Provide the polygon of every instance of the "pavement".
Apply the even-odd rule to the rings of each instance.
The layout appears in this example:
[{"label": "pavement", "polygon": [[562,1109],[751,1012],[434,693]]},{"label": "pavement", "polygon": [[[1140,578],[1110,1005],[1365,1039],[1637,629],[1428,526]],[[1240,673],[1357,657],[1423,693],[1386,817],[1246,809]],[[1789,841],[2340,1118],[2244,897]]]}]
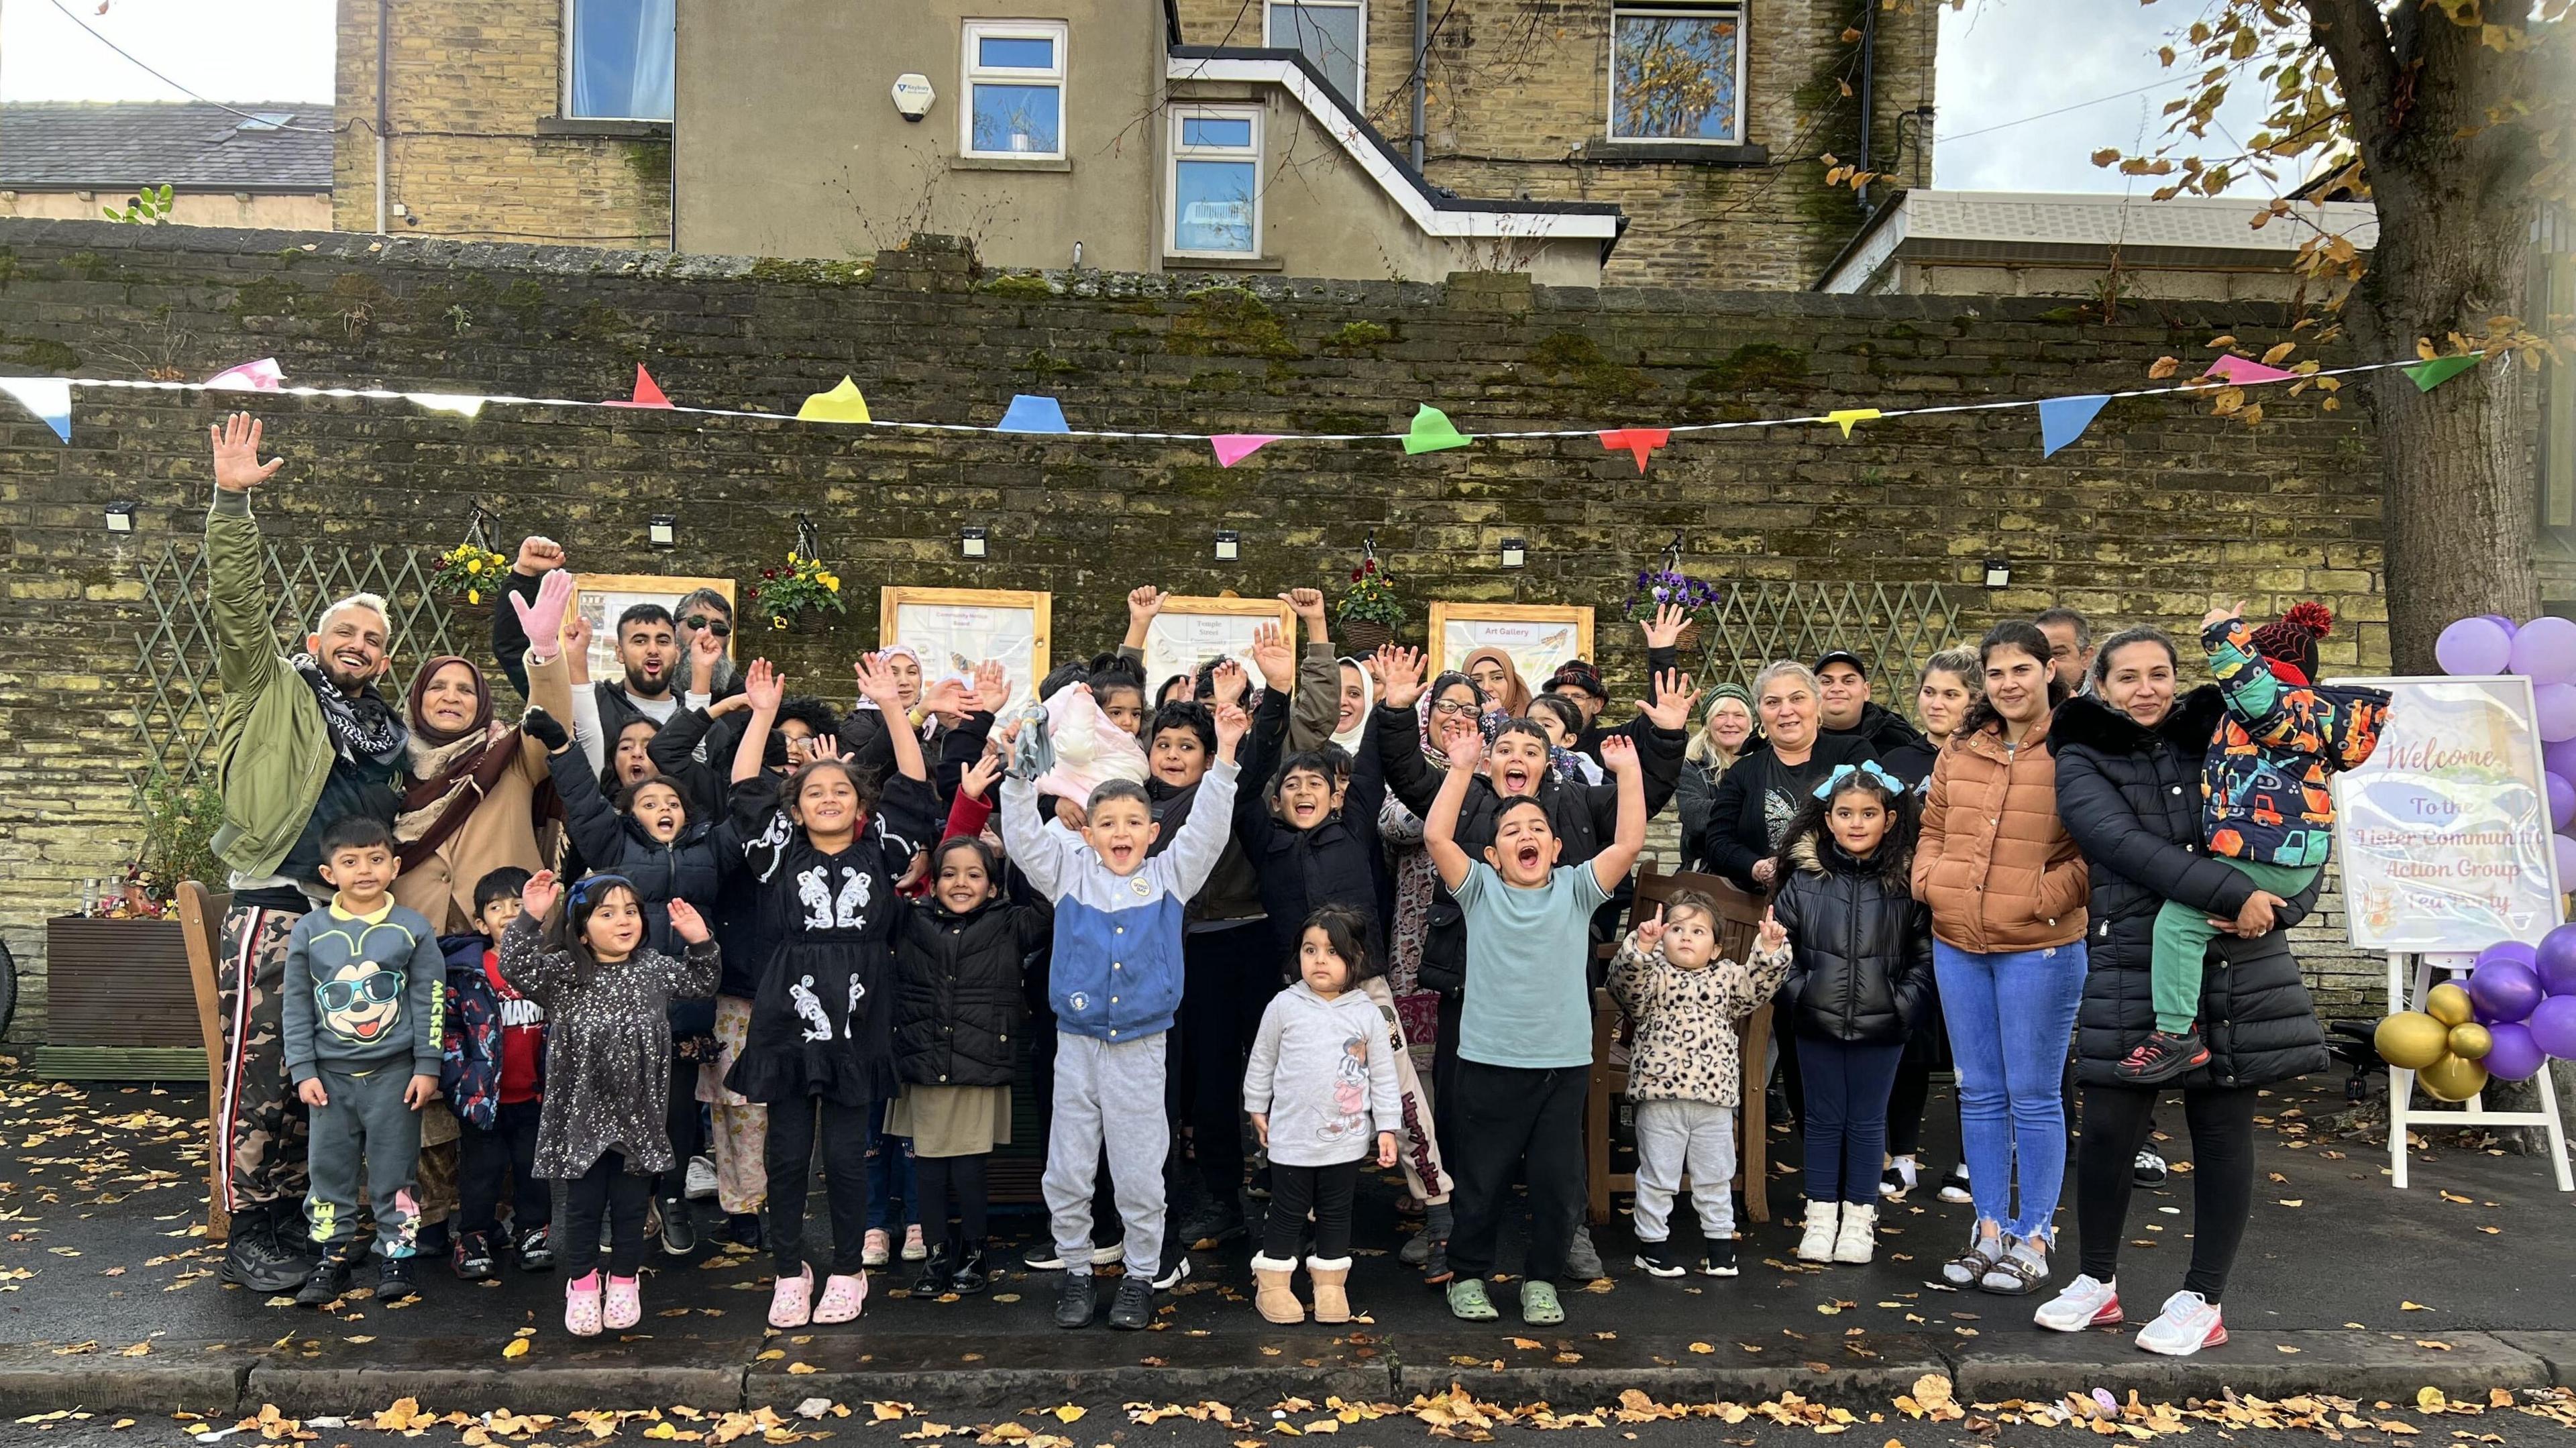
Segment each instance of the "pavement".
[{"label": "pavement", "polygon": [[[1568,1323],[1543,1331],[1505,1321],[1470,1329],[1396,1259],[1395,1179],[1364,1183],[1352,1293],[1364,1319],[1345,1328],[1270,1328],[1251,1312],[1245,1248],[1203,1253],[1146,1334],[1052,1328],[1053,1274],[1007,1273],[980,1298],[912,1302],[881,1274],[860,1323],[782,1335],[766,1329],[766,1258],[713,1248],[650,1264],[641,1329],[582,1342],[562,1333],[558,1276],[517,1272],[478,1286],[426,1265],[422,1300],[389,1308],[355,1292],[334,1311],[313,1312],[218,1284],[203,1229],[202,1091],[44,1082],[0,1072],[0,1417],[44,1419],[27,1430],[69,1435],[100,1422],[47,1413],[197,1414],[218,1425],[271,1406],[286,1417],[363,1417],[407,1397],[437,1412],[559,1414],[645,1408],[792,1415],[799,1404],[926,1404],[921,1413],[1010,1415],[1048,1403],[1144,1404],[1415,1403],[1550,1404],[1558,1415],[1633,1401],[1821,1413],[1832,1407],[1895,1419],[1928,1377],[1967,1408],[2104,1390],[2117,1404],[2299,1398],[2411,1404],[2425,1387],[2479,1404],[2498,1391],[2545,1416],[2576,1377],[2576,1248],[2545,1164],[2432,1132],[2414,1158],[2412,1191],[2387,1186],[2385,1148],[2325,1126],[2344,1105],[2338,1078],[2274,1091],[2263,1105],[2257,1205],[2227,1302],[2232,1342],[2187,1360],[2148,1356],[2116,1329],[2058,1336],[2028,1325],[2034,1301],[1950,1291],[1926,1281],[1972,1215],[1925,1190],[1885,1214],[1880,1260],[1866,1267],[1805,1268],[1790,1261],[1798,1176],[1774,1176],[1775,1221],[1745,1230],[1742,1278],[1657,1281],[1632,1270],[1624,1217],[1595,1231],[1613,1275],[1566,1295]],[[2178,1167],[2165,1186],[2138,1191],[2123,1259],[2124,1300],[2140,1320],[2180,1281],[2192,1226],[2187,1140],[2161,1143]],[[1933,1174],[1952,1157],[1946,1097],[1935,1096]],[[1024,1214],[996,1222],[1016,1247],[1040,1225]]]}]

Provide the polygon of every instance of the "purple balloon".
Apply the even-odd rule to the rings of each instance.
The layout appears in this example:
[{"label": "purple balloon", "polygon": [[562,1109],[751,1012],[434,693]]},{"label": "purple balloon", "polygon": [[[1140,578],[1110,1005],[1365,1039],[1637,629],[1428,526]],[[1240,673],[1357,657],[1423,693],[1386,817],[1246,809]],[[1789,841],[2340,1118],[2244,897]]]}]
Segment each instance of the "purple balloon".
[{"label": "purple balloon", "polygon": [[2491,1048],[2483,1063],[2492,1078],[2510,1081],[2526,1080],[2537,1074],[2545,1063],[2546,1055],[2537,1043],[2528,1027],[2517,1023],[2501,1023],[2490,1026]]},{"label": "purple balloon", "polygon": [[2543,999],[2525,1023],[2534,1044],[2547,1055],[2576,1059],[2576,996],[2552,996]]},{"label": "purple balloon", "polygon": [[2481,965],[2497,960],[2517,961],[2536,970],[2538,966],[2538,952],[2534,945],[2516,940],[2505,940],[2493,944],[2479,953],[2477,963]]},{"label": "purple balloon", "polygon": [[2518,627],[2511,619],[2505,616],[2492,614],[2477,616],[2493,622],[2499,626],[2509,638],[2518,633]]},{"label": "purple balloon", "polygon": [[[2555,855],[2558,879],[2562,890],[2576,886],[2576,839],[2564,834],[2554,834],[2552,838]],[[2571,982],[2576,982],[2576,975],[2570,975]],[[2576,989],[2576,984],[2571,984],[2571,989]]]},{"label": "purple balloon", "polygon": [[2576,741],[2564,741],[2557,743],[2544,743],[2542,754],[2546,768],[2551,772],[2560,773],[2576,783]]},{"label": "purple balloon", "polygon": [[2498,1021],[2519,1022],[2528,1017],[2544,996],[2539,976],[2535,970],[2515,960],[2499,960],[2478,965],[2470,977],[2467,988],[2474,1005],[2480,1006]]},{"label": "purple balloon", "polygon": [[2534,964],[2546,993],[2552,995],[2576,995],[2576,925],[2562,925],[2551,930],[2540,943],[2535,953]]},{"label": "purple balloon", "polygon": [[2508,661],[2512,672],[2531,678],[2536,685],[2565,683],[2576,676],[2576,621],[2553,617],[2542,617],[2530,621],[2510,640]]},{"label": "purple balloon", "polygon": [[2445,673],[2455,676],[2491,675],[2505,672],[2511,656],[2512,636],[2508,631],[2483,618],[2464,618],[2449,625],[2437,638],[2436,658]]},{"label": "purple balloon", "polygon": [[2534,692],[2535,720],[2540,735],[2544,742],[2564,742],[2576,738],[2576,685],[2560,683],[2539,686]]},{"label": "purple balloon", "polygon": [[2576,783],[2570,783],[2567,777],[2552,771],[2545,776],[2545,784],[2553,831],[2565,831],[2576,819]]}]

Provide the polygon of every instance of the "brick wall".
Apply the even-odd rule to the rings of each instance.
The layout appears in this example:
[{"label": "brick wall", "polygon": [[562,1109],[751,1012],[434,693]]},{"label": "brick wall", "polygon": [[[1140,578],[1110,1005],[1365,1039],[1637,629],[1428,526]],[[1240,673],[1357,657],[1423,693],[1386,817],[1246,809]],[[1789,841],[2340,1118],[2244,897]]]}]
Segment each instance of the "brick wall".
[{"label": "brick wall", "polygon": [[[437,0],[394,5],[389,57],[391,100],[386,199],[410,214],[388,219],[389,231],[468,239],[660,247],[670,239],[668,138],[547,132],[539,123],[561,114],[564,0]],[[345,120],[334,152],[333,226],[342,231],[372,231],[376,225],[375,142],[378,7],[374,0],[339,0],[337,27],[337,114]]]},{"label": "brick wall", "polygon": [[[1468,196],[1609,201],[1622,205],[1632,222],[1607,267],[1607,282],[1770,289],[1807,288],[1858,228],[1862,213],[1851,191],[1824,188],[1822,154],[1858,157],[1859,45],[1844,38],[1868,7],[1853,0],[1752,0],[1745,11],[1744,140],[1767,151],[1767,163],[1653,162],[1605,158],[1612,7],[1597,0],[1446,0],[1431,7],[1436,29],[1426,59],[1425,169],[1431,180]],[[1930,184],[1929,133],[1899,115],[1932,103],[1937,6],[1881,7],[1877,17],[1871,156],[1909,185]],[[1412,6],[1403,0],[1370,0],[1363,109],[1401,152],[1411,134]],[[1261,45],[1261,7],[1232,0],[1178,0],[1184,38],[1192,44]]]},{"label": "brick wall", "polygon": [[[2386,664],[2374,445],[2362,411],[2317,412],[2312,398],[2271,400],[2256,432],[2169,401],[2115,401],[2083,441],[2044,463],[2028,409],[1864,423],[1848,442],[1829,426],[1745,429],[1674,441],[1645,474],[1592,439],[1494,443],[1408,459],[1389,445],[1277,445],[1226,471],[1201,446],[865,431],[627,411],[493,406],[474,422],[378,401],[225,396],[267,414],[286,468],[257,504],[271,536],[322,546],[454,544],[472,503],[565,540],[584,569],[754,575],[794,542],[793,510],[810,512],[856,603],[834,631],[761,640],[799,678],[836,681],[875,635],[874,589],[882,582],[1051,589],[1059,657],[1114,643],[1134,583],[1199,594],[1334,583],[1370,532],[1409,598],[1593,602],[1616,687],[1637,688],[1638,642],[1616,616],[1624,579],[1682,530],[1691,571],[1716,580],[1942,584],[1962,607],[1961,633],[2062,600],[2106,621],[2190,625],[2217,591],[2264,611],[2322,594],[2348,622],[2325,646],[2335,668]],[[981,279],[960,252],[924,243],[856,267],[323,235],[0,220],[1,370],[131,377],[154,365],[189,377],[269,354],[298,382],[590,398],[624,396],[639,359],[683,403],[784,410],[850,372],[880,418],[990,423],[1015,391],[1054,393],[1078,426],[1187,431],[1389,431],[1427,399],[1469,430],[1727,420],[2115,389],[2223,330],[2263,347],[2284,319],[2272,308],[2148,303],[2111,328],[2033,300],[1530,288],[1521,277],[1458,278],[1441,286],[1277,280],[1194,294],[1178,279],[1108,273]],[[204,395],[83,390],[71,445],[0,402],[0,861],[0,928],[32,974],[41,918],[75,898],[80,878],[121,869],[135,831],[127,790],[138,637],[156,614],[142,597],[138,553],[195,537],[207,500]],[[2336,959],[2320,940],[2309,955],[2323,980],[2368,984],[2373,965]],[[678,551],[645,546],[648,513],[680,514]],[[966,564],[954,540],[965,523],[990,529],[993,557]],[[137,533],[106,534],[99,504],[139,500]],[[1978,587],[1983,558],[2012,559],[2011,589]],[[1503,536],[1528,539],[1528,568],[1496,570]],[[1211,561],[1218,527],[1241,531],[1241,563]]]}]

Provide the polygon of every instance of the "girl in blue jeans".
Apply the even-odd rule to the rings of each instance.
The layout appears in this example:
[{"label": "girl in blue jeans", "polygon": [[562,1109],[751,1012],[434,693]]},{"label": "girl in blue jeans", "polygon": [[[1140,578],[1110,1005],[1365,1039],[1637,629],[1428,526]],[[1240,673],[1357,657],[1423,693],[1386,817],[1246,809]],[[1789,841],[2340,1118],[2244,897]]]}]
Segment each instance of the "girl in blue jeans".
[{"label": "girl in blue jeans", "polygon": [[1963,1147],[1978,1219],[1966,1250],[1942,1268],[1946,1282],[2009,1295],[2026,1294],[2045,1284],[2066,1160],[2066,1128],[2061,1086],[2084,971],[2088,868],[2056,815],[2055,766],[2046,741],[2053,707],[2063,696],[2051,669],[2049,640],[2032,624],[2013,620],[1992,628],[1979,646],[1986,696],[1944,746],[1933,770],[1912,877],[1915,894],[1931,908],[1936,976],[1957,1077]]}]

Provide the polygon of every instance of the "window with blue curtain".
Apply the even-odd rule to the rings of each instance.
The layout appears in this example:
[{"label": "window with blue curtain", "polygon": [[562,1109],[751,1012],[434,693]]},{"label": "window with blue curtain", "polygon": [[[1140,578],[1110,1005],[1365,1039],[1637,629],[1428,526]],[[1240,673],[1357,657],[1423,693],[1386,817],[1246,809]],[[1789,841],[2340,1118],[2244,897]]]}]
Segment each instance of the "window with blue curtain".
[{"label": "window with blue curtain", "polygon": [[568,116],[595,119],[667,120],[674,118],[675,0],[570,0],[567,23],[569,84],[566,104]]}]

